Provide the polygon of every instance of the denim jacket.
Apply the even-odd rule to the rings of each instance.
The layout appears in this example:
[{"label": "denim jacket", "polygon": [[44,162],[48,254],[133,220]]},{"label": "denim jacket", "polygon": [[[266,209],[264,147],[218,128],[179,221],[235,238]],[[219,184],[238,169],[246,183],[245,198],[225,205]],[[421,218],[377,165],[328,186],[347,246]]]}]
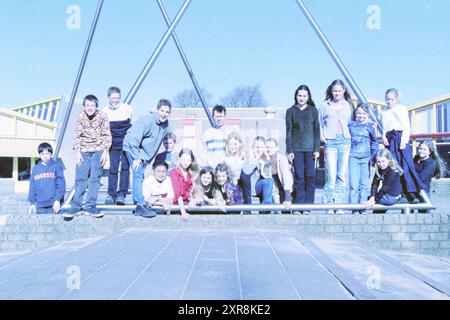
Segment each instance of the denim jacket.
[{"label": "denim jacket", "polygon": [[355,121],[351,121],[348,126],[351,136],[351,151],[350,156],[358,159],[365,158],[370,158],[373,163],[378,149],[378,144],[376,134],[371,122],[367,122],[363,123]]}]

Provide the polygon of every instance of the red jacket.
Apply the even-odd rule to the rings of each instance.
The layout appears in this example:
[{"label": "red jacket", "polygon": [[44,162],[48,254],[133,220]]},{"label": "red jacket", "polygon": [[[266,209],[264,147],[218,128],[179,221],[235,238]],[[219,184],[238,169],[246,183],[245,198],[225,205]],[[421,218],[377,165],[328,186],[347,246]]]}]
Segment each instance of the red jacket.
[{"label": "red jacket", "polygon": [[192,179],[190,174],[188,170],[187,176],[187,180],[184,179],[183,175],[182,170],[180,167],[176,167],[170,171],[169,175],[172,182],[172,184],[174,192],[174,196],[173,200],[174,204],[178,204],[178,199],[181,195],[184,201],[189,201],[190,192],[192,188]]}]

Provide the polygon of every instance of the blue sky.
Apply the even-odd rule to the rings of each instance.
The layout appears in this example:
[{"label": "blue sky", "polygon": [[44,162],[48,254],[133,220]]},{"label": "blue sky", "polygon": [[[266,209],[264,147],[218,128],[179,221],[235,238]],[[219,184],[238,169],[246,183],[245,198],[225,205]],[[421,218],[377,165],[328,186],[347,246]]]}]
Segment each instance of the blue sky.
[{"label": "blue sky", "polygon": [[[235,86],[259,83],[269,106],[290,107],[295,87],[304,83],[310,85],[315,101],[323,100],[325,89],[331,81],[342,76],[308,23],[294,0],[193,0],[176,31],[200,85],[211,93],[213,103],[218,101]],[[383,100],[385,90],[390,87],[399,87],[405,104],[413,104],[450,93],[450,43],[447,38],[450,33],[450,0],[348,0],[344,1],[324,0],[304,0],[307,5],[368,99]],[[70,94],[97,4],[96,0],[29,0],[11,1],[1,0],[0,23],[0,106],[7,108],[31,103],[65,94]],[[106,0],[102,12],[78,93],[80,97],[92,93],[98,96],[103,106],[106,102],[106,89],[112,85],[120,86],[125,96],[166,30],[165,24],[155,1],[147,0],[120,1]],[[192,86],[173,42],[170,39],[132,103],[138,114],[145,112],[162,97],[173,98],[176,93]],[[379,6],[381,15],[381,30],[368,30],[366,23],[369,16],[366,9],[371,5]],[[80,7],[81,28],[70,30],[65,26],[70,15],[66,11],[70,4]],[[163,0],[172,19],[182,4],[182,0]]]}]

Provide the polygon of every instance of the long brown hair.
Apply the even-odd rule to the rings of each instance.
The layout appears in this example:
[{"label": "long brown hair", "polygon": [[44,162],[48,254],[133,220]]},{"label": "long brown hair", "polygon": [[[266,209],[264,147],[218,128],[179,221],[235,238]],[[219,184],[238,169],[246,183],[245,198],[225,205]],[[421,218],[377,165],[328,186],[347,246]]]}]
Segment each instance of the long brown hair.
[{"label": "long brown hair", "polygon": [[[447,170],[445,165],[443,161],[440,157],[435,146],[435,145],[432,140],[425,140],[419,143],[419,147],[423,144],[424,144],[429,148],[430,152],[430,157],[435,161],[436,165],[435,171],[432,177],[438,179],[446,176],[446,172]],[[417,154],[414,159],[415,162],[419,162],[420,158]]]}]

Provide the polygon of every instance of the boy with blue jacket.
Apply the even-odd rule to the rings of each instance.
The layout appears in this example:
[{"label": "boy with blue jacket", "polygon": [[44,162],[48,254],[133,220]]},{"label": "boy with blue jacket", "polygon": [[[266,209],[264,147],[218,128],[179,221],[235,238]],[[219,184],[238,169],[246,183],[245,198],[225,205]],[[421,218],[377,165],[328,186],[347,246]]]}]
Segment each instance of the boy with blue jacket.
[{"label": "boy with blue jacket", "polygon": [[140,117],[127,132],[123,142],[123,148],[133,171],[133,199],[136,206],[135,214],[145,217],[151,218],[156,216],[155,212],[147,206],[143,194],[143,184],[145,167],[152,162],[159,150],[163,139],[169,131],[168,119],[171,112],[171,104],[169,100],[161,99],[158,103],[156,112]]},{"label": "boy with blue jacket", "polygon": [[38,147],[38,151],[40,158],[40,162],[32,168],[31,175],[28,199],[30,203],[28,213],[46,214],[59,213],[66,189],[66,184],[62,165],[54,160],[52,159],[53,149],[51,145],[47,143],[41,143]]}]

